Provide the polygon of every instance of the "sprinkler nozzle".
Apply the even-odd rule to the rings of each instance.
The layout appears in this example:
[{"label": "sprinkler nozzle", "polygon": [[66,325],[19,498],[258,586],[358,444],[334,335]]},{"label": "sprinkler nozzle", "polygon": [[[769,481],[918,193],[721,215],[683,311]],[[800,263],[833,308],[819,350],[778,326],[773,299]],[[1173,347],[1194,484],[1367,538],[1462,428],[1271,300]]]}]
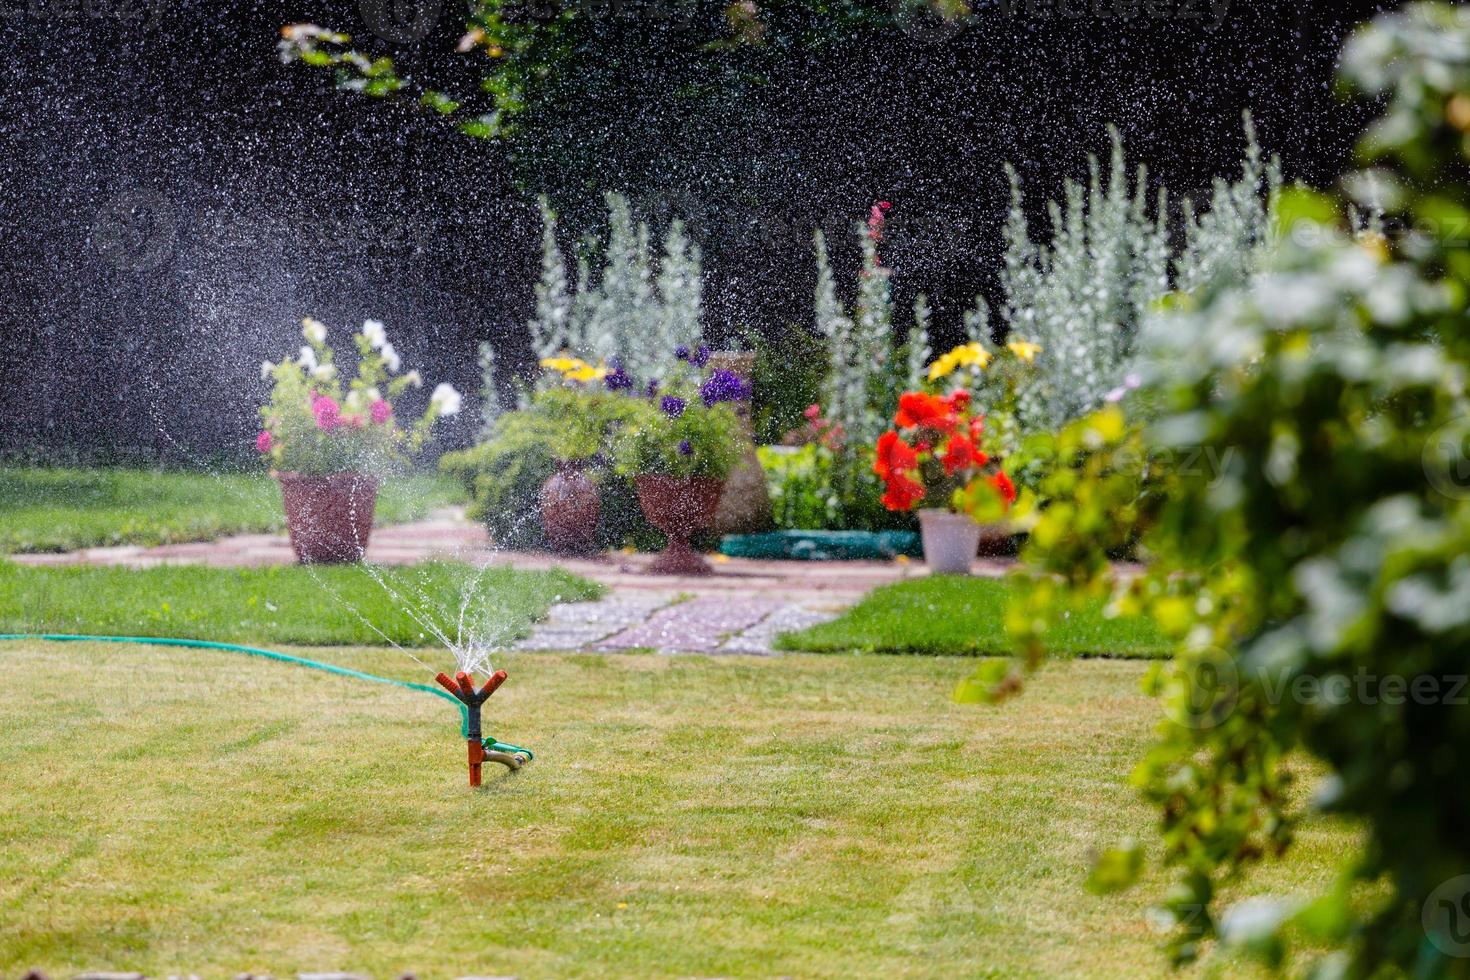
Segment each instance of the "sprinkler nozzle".
[{"label": "sprinkler nozzle", "polygon": [[476,692],[473,676],[465,671],[458,671],[452,679],[442,671],[436,675],[436,681],[466,706],[466,732],[470,787],[481,786],[481,766],[486,757],[481,728],[481,710],[484,703],[501,685],[509,675],[503,670],[498,670],[491,675],[480,690]]}]

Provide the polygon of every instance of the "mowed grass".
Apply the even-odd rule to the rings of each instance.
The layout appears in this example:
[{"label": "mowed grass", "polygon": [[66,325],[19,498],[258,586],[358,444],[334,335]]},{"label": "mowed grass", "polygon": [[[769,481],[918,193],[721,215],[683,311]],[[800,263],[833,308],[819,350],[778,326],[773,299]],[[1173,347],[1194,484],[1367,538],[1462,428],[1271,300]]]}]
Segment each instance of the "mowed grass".
[{"label": "mowed grass", "polygon": [[[1005,631],[1005,609],[1016,586],[1008,580],[951,576],[934,576],[905,581],[876,589],[834,621],[778,637],[777,647],[787,650],[830,653],[860,651],[892,654],[969,655],[1005,655],[1012,650]],[[1168,646],[1150,620],[1132,617],[1106,618],[1100,603],[1073,614],[1047,636],[1048,648],[1057,653],[1090,656],[1157,658],[1168,655]]]},{"label": "mowed grass", "polygon": [[[737,976],[865,977],[1169,976],[1144,910],[1167,883],[1154,873],[1135,891],[1104,899],[1082,890],[1091,851],[1156,824],[1127,783],[1156,719],[1156,705],[1138,692],[1143,663],[1077,660],[1048,668],[1025,696],[993,709],[954,705],[947,695],[968,664],[948,658],[709,658],[520,654],[503,659],[511,678],[489,704],[486,732],[535,750],[538,760],[514,776],[487,764],[487,789],[468,791],[454,707],[428,695],[225,654],[117,646],[0,644],[0,957],[0,975],[108,970],[214,975],[349,971],[370,975],[570,977]],[[1309,822],[1287,860],[1255,871],[1228,895],[1305,894],[1330,885],[1332,863],[1352,838],[1342,826]],[[360,669],[423,681],[426,674],[394,650],[299,651]]]},{"label": "mowed grass", "polygon": [[282,566],[240,569],[184,565],[134,569],[119,567],[30,567],[0,560],[0,633],[59,633],[189,638],[239,643],[338,645],[394,643],[412,648],[440,644],[433,628],[456,640],[462,632],[497,646],[518,639],[555,603],[599,598],[603,587],[561,570],[517,570],[501,567],[479,568],[456,562],[427,562],[412,566]]},{"label": "mowed grass", "polygon": [[[0,553],[57,552],[96,546],[128,544],[151,545],[207,540],[233,533],[277,531],[285,527],[279,488],[268,475],[108,468],[56,468],[0,467]],[[376,516],[378,523],[395,523],[418,519],[437,508],[458,502],[463,494],[457,482],[435,475],[412,475],[386,480],[380,491]]]}]

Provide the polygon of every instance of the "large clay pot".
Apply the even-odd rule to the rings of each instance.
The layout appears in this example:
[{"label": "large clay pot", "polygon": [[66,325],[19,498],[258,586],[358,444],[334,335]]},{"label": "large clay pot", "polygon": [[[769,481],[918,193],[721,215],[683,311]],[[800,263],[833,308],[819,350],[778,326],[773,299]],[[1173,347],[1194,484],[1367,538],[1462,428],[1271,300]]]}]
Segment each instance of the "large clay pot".
[{"label": "large clay pot", "polygon": [[540,498],[541,520],[550,546],[555,551],[572,554],[585,554],[596,550],[598,525],[601,509],[600,495],[596,485],[584,472],[581,464],[573,462],[558,462],[558,470],[542,487]]},{"label": "large clay pot", "polygon": [[291,546],[301,563],[342,563],[359,561],[363,558],[373,525],[378,483],[375,477],[359,473],[346,472],[319,476],[290,473],[275,473],[281,488]]},{"label": "large clay pot", "polygon": [[692,549],[689,540],[694,533],[711,528],[724,485],[722,480],[705,477],[676,478],[664,475],[640,475],[635,478],[635,485],[643,512],[651,524],[665,534],[668,540],[666,548],[649,566],[649,571],[656,574],[707,575],[713,571],[706,560]]}]

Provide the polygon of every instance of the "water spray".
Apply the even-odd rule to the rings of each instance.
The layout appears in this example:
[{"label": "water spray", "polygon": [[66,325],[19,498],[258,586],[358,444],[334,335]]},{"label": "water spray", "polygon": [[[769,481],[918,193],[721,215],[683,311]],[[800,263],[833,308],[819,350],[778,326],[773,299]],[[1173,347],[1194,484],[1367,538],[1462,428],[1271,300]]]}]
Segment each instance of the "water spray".
[{"label": "water spray", "polygon": [[436,681],[466,707],[465,733],[468,751],[469,785],[475,788],[481,786],[481,765],[486,760],[502,763],[513,770],[519,769],[529,758],[523,750],[509,752],[500,750],[500,743],[483,739],[481,720],[482,705],[498,689],[508,676],[504,670],[498,670],[491,674],[484,686],[476,690],[472,674],[462,671],[457,672],[453,679],[443,672],[436,674]]}]

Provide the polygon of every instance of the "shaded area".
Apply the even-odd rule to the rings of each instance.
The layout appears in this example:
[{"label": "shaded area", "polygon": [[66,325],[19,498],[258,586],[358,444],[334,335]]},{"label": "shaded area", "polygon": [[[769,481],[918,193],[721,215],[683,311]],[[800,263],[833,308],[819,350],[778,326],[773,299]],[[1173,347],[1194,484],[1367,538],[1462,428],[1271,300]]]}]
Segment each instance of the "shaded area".
[{"label": "shaded area", "polygon": [[[712,337],[720,340],[743,324],[768,330],[810,316],[812,227],[839,232],[876,197],[894,200],[887,254],[901,307],[921,288],[933,295],[942,334],[953,339],[960,310],[992,282],[1005,192],[1000,161],[1016,160],[1039,210],[1062,176],[1082,173],[1087,151],[1105,149],[1104,124],[1118,121],[1136,159],[1148,160],[1175,193],[1196,192],[1240,159],[1239,110],[1255,108],[1266,146],[1284,153],[1290,174],[1312,181],[1340,171],[1358,117],[1336,107],[1328,81],[1342,32],[1380,4],[1235,0],[1222,19],[1183,17],[1180,5],[1157,5],[1169,14],[1061,16],[1052,4],[977,5],[974,25],[954,35],[896,30],[881,17],[869,31],[828,31],[825,42],[708,56],[701,36],[671,37],[634,14],[601,11],[566,74],[553,76],[513,144],[474,142],[413,111],[388,109],[332,90],[326,73],[277,63],[273,47],[283,20],[312,20],[354,31],[374,53],[392,53],[409,70],[471,87],[476,64],[453,54],[457,12],[445,5],[422,40],[397,44],[366,31],[360,3],[212,4],[189,0],[171,6],[98,2],[81,9],[18,4],[0,20],[7,116],[0,138],[0,452],[209,462],[250,456],[261,361],[295,349],[295,321],[308,311],[339,327],[377,315],[401,337],[404,359],[432,378],[474,389],[476,341],[515,335],[531,307],[538,227],[529,196],[547,189],[567,208],[569,226],[587,225],[601,189],[623,187],[656,222],[682,215],[706,247]],[[475,421],[466,416],[447,442],[467,440]]]}]

